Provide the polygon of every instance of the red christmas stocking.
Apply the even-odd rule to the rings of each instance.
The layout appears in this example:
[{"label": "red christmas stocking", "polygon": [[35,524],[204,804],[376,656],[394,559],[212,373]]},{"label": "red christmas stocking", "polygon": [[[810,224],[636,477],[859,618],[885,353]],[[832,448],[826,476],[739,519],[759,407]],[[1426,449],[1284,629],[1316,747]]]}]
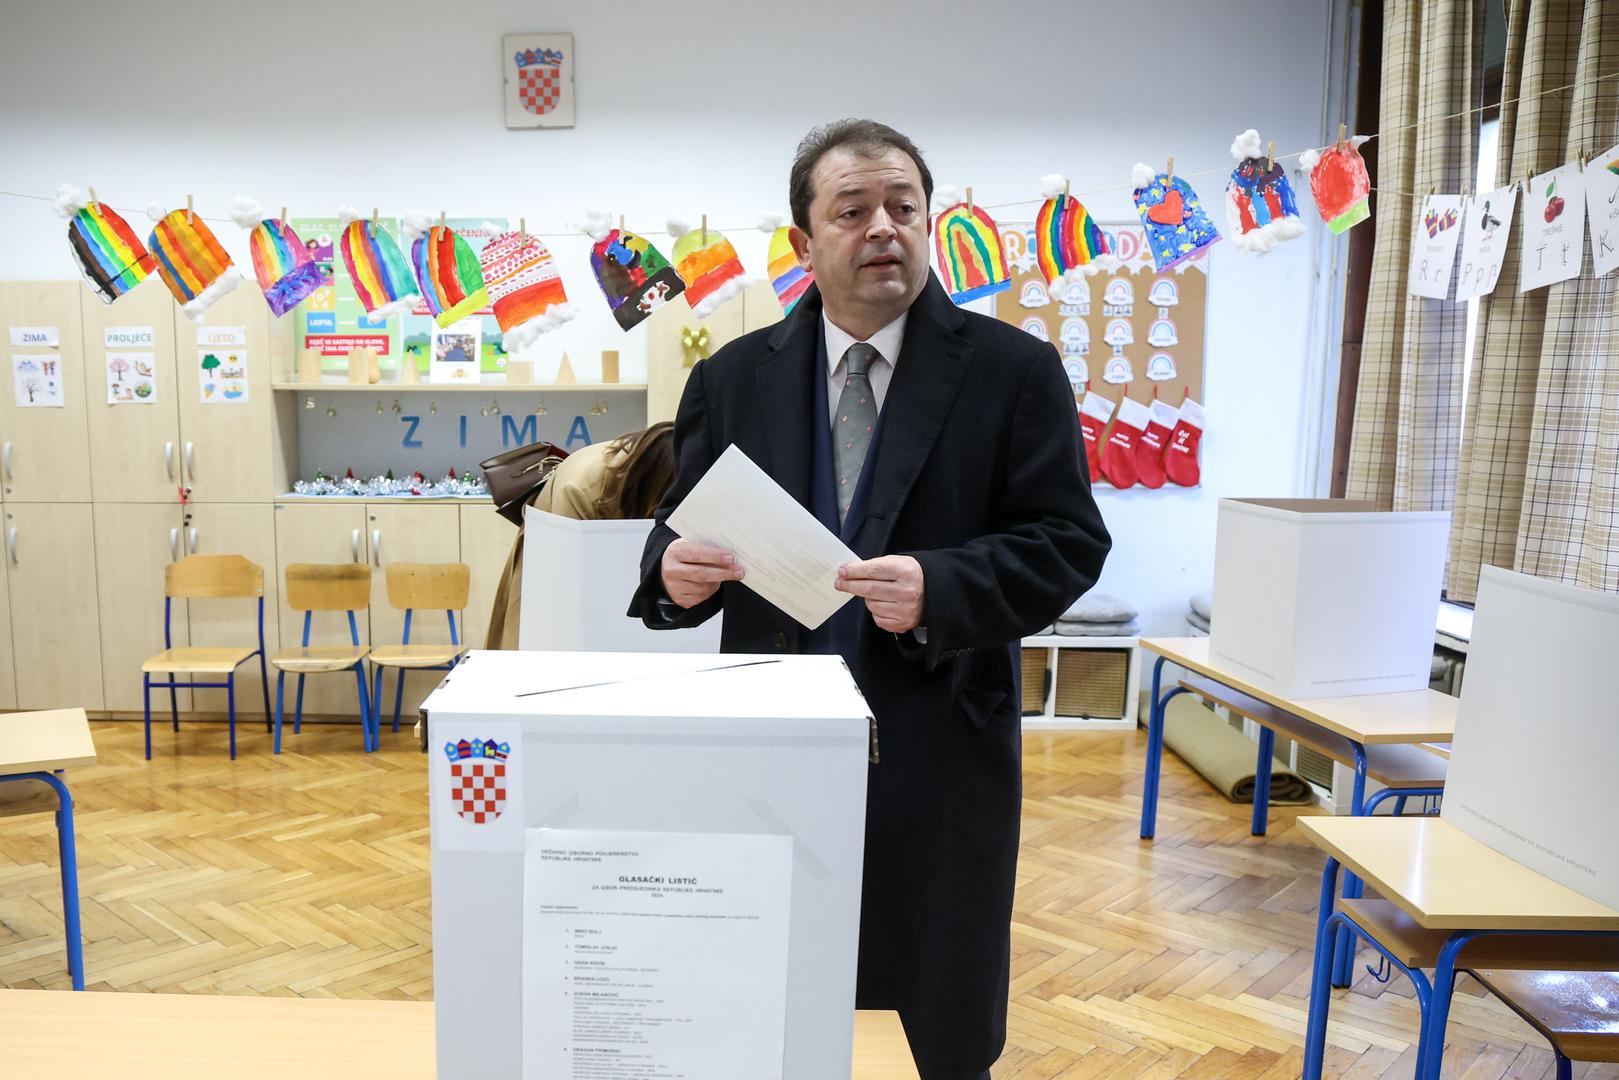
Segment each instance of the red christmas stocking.
[{"label": "red christmas stocking", "polygon": [[1103,432],[1114,411],[1114,406],[1108,399],[1092,391],[1087,390],[1079,412],[1089,478],[1094,481],[1101,476],[1099,456]]},{"label": "red christmas stocking", "polygon": [[1165,466],[1168,479],[1179,486],[1194,487],[1200,483],[1200,471],[1198,459],[1199,444],[1207,423],[1207,413],[1197,402],[1189,398],[1183,402],[1166,451]]},{"label": "red christmas stocking", "polygon": [[1134,486],[1138,478],[1135,445],[1150,417],[1147,407],[1125,395],[1121,400],[1111,433],[1101,452],[1103,474],[1113,486],[1122,490]]},{"label": "red christmas stocking", "polygon": [[1177,410],[1165,402],[1154,398],[1150,408],[1150,419],[1140,438],[1136,442],[1136,464],[1139,480],[1143,485],[1151,489],[1161,488],[1167,482],[1164,462],[1165,448],[1176,423]]}]

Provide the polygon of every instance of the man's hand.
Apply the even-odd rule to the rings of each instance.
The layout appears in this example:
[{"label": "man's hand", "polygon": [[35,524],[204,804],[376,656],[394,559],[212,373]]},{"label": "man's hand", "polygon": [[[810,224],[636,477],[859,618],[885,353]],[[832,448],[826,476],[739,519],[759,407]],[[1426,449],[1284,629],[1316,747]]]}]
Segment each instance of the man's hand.
[{"label": "man's hand", "polygon": [[676,539],[665,550],[661,565],[662,581],[670,599],[683,608],[689,609],[713,596],[723,582],[741,580],[745,573],[732,554],[724,549],[698,543],[685,539]]},{"label": "man's hand", "polygon": [[875,623],[882,629],[897,633],[906,633],[916,628],[921,622],[924,610],[924,584],[921,564],[913,557],[892,555],[851,563],[839,568],[836,589],[864,598]]}]

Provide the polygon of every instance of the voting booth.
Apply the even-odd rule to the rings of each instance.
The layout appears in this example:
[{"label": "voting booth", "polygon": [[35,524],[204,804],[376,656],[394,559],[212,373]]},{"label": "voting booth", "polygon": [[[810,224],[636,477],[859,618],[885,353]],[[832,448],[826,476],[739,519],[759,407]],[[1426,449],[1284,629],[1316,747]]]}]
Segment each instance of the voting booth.
[{"label": "voting booth", "polygon": [[870,710],[839,657],[480,651],[471,653],[425,702],[430,779],[433,926],[438,1075],[444,1080],[687,1075],[713,1080],[824,1080],[850,1073],[867,771],[874,730]]},{"label": "voting booth", "polygon": [[1219,665],[1269,693],[1291,698],[1323,698],[1420,690],[1428,687],[1434,634],[1434,606],[1441,590],[1450,516],[1443,512],[1381,512],[1370,502],[1335,499],[1221,499],[1218,510],[1213,600],[1218,616],[1210,627],[1210,655]]},{"label": "voting booth", "polygon": [[1609,907],[1619,908],[1619,846],[1614,839],[1608,798],[1619,753],[1619,724],[1615,720],[1611,683],[1605,678],[1619,634],[1619,597],[1485,566],[1477,595],[1473,630],[1441,813],[1445,820],[1507,856]]},{"label": "voting booth", "polygon": [[640,559],[653,522],[648,519],[582,521],[526,507],[525,514],[519,650],[545,650],[673,652],[718,652],[723,615],[716,615],[698,627],[655,632],[624,613],[639,583]]}]

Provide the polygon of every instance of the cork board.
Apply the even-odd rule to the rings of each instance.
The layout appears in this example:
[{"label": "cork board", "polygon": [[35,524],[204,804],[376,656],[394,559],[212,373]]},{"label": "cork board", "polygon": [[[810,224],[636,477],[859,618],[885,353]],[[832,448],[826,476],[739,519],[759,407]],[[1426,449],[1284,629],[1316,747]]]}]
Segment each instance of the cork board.
[{"label": "cork board", "polygon": [[[1002,238],[1012,276],[1012,288],[996,297],[996,317],[1051,342],[1061,354],[1077,400],[1083,398],[1087,376],[1092,389],[1117,405],[1126,394],[1147,405],[1156,396],[1177,407],[1186,395],[1203,402],[1205,325],[1208,290],[1207,252],[1164,273],[1156,271],[1139,224],[1102,224],[1110,251],[1120,258],[1122,266],[1087,277],[1083,288],[1066,296],[1051,296],[1035,262],[1032,245],[1032,224],[1002,223]],[[1108,373],[1121,374],[1120,360],[1128,367],[1129,381],[1109,382]],[[1166,373],[1165,358],[1174,371],[1170,377],[1154,378]]]}]

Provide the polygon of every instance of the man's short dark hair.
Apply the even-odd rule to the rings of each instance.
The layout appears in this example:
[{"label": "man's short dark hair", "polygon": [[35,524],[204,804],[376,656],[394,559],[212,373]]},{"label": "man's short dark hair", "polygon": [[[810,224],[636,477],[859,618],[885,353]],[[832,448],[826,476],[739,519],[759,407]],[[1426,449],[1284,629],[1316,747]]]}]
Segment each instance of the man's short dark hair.
[{"label": "man's short dark hair", "polygon": [[893,149],[906,153],[916,165],[922,181],[924,209],[932,199],[933,179],[920,151],[908,137],[888,126],[869,119],[844,119],[817,127],[809,132],[798,146],[790,174],[789,202],[793,223],[806,234],[810,233],[809,208],[815,196],[812,174],[820,159],[833,149],[846,149],[865,157],[876,158]]}]

